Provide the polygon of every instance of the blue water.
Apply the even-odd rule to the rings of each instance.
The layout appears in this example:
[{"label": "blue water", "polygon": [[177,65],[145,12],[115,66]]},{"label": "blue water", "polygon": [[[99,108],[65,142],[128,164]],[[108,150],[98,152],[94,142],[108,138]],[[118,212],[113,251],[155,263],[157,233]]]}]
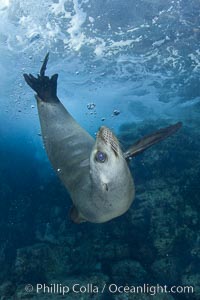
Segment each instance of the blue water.
[{"label": "blue water", "polygon": [[[105,0],[49,0],[43,1],[1,0],[0,8],[0,163],[0,299],[61,299],[58,294],[36,294],[36,285],[57,283],[71,286],[75,283],[83,285],[93,283],[100,287],[111,284],[132,286],[147,284],[152,285],[183,286],[190,285],[194,287],[194,293],[179,293],[157,294],[154,299],[200,299],[200,222],[199,218],[200,206],[199,180],[200,176],[200,87],[199,77],[200,73],[200,0],[157,0]],[[183,122],[183,128],[173,136],[136,157],[129,164],[136,186],[136,198],[130,210],[124,215],[104,224],[74,224],[69,220],[70,197],[52,169],[43,146],[36,104],[33,93],[23,79],[23,73],[37,74],[46,52],[50,52],[47,75],[58,73],[58,97],[73,116],[93,137],[101,125],[106,125],[116,133],[124,149],[146,134],[179,121]],[[66,299],[149,299],[149,294],[111,293],[107,288],[105,293],[72,293],[65,295]],[[33,293],[27,293],[24,289],[27,284],[33,284]],[[87,106],[93,102],[96,106],[90,111]],[[121,112],[115,116],[114,110]]]}]

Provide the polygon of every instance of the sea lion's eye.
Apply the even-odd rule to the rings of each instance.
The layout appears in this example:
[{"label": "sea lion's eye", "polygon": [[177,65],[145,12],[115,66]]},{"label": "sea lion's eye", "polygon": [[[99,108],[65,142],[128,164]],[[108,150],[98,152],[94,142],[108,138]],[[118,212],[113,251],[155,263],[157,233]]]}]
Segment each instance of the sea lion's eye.
[{"label": "sea lion's eye", "polygon": [[107,156],[104,152],[98,151],[95,156],[96,161],[102,163],[104,163],[106,161],[107,157]]}]

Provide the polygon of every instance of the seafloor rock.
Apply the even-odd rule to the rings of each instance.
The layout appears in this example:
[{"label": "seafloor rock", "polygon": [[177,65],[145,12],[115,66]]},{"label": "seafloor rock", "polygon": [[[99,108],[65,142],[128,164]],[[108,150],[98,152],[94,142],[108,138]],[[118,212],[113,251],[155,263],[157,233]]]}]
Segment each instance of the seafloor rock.
[{"label": "seafloor rock", "polygon": [[104,246],[104,253],[98,253],[101,254],[99,259],[106,261],[110,259],[119,260],[127,258],[130,256],[130,252],[129,245],[125,243],[123,243],[121,244],[115,241],[113,241]]},{"label": "seafloor rock", "polygon": [[128,294],[130,295],[125,294],[122,294],[114,296],[114,300],[145,300],[174,300],[174,299],[171,295],[163,294],[155,294],[154,296],[146,294]]},{"label": "seafloor rock", "polygon": [[14,294],[16,286],[15,288],[15,286],[12,282],[8,281],[4,282],[1,286],[0,284],[0,300],[7,300],[10,296]]},{"label": "seafloor rock", "polygon": [[[50,299],[49,295],[42,295],[26,294],[23,289],[25,284],[29,283],[61,281],[68,282],[74,278],[78,279],[81,284],[91,279],[94,275],[108,282],[123,282],[132,284],[145,283],[155,283],[192,285],[196,288],[194,295],[181,294],[181,296],[159,295],[154,296],[155,300],[187,299],[198,300],[200,296],[198,290],[200,279],[200,241],[199,237],[200,225],[199,213],[200,207],[199,195],[200,159],[199,132],[192,134],[185,129],[179,132],[177,136],[172,137],[133,159],[130,163],[131,171],[134,175],[136,190],[136,198],[130,210],[121,217],[104,224],[86,224],[74,225],[68,219],[69,200],[65,190],[54,177],[51,181],[44,182],[40,190],[41,179],[34,175],[34,188],[28,189],[30,182],[27,178],[27,185],[23,191],[21,186],[18,197],[10,188],[4,195],[4,200],[0,204],[2,208],[0,226],[2,234],[0,238],[0,260],[1,270],[0,279],[13,281],[13,285],[18,287],[15,293],[8,282],[0,287],[4,300],[27,299]],[[158,128],[160,124],[152,123],[137,129],[138,125],[132,126],[128,125],[124,127],[122,141],[130,145],[133,141],[133,135],[137,138]],[[113,295],[113,299],[139,299],[149,300],[152,296],[144,295],[118,295]],[[100,299],[98,295],[79,294],[77,299]],[[76,299],[74,295],[68,295],[67,299]],[[41,168],[34,162],[34,168],[38,170]],[[60,294],[51,299],[62,299]],[[6,203],[6,195],[10,197]]]},{"label": "seafloor rock", "polygon": [[21,248],[17,250],[17,254],[15,264],[15,274],[18,282],[26,282],[24,283],[30,282],[32,283],[43,282],[50,279],[55,276],[55,277],[60,278],[60,276],[68,276],[71,270],[70,253],[70,249],[67,247],[53,247],[45,243],[35,244],[35,245],[31,247]]},{"label": "seafloor rock", "polygon": [[182,285],[185,286],[192,286],[194,290],[194,292],[192,293],[186,293],[185,295],[186,299],[192,300],[195,299],[200,299],[200,273],[189,273],[188,271],[188,274],[184,274],[182,277]]},{"label": "seafloor rock", "polygon": [[153,276],[159,281],[159,283],[170,285],[175,285],[176,283],[180,283],[180,279],[181,275],[182,267],[180,263],[179,258],[171,257],[165,257],[167,258],[162,258],[155,261],[151,267]]},{"label": "seafloor rock", "polygon": [[119,261],[114,264],[113,265],[111,272],[112,274],[112,278],[115,283],[121,283],[119,284],[126,282],[124,283],[135,284],[140,284],[145,283],[145,281],[147,278],[147,273],[140,263],[136,261],[130,260],[121,260],[123,261]]}]

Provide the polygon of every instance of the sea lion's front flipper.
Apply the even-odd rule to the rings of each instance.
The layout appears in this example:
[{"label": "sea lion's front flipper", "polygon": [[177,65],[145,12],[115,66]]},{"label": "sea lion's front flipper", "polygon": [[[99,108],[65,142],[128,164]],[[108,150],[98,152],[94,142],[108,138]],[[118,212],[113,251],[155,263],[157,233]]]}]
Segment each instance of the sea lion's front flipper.
[{"label": "sea lion's front flipper", "polygon": [[49,52],[45,57],[44,61],[40,70],[40,74],[38,74],[37,78],[35,77],[31,74],[23,74],[24,78],[27,83],[37,94],[37,95],[42,101],[47,102],[59,102],[59,100],[57,96],[57,82],[58,74],[54,74],[50,79],[48,76],[45,76],[45,72],[49,56]]},{"label": "sea lion's front flipper", "polygon": [[147,149],[153,145],[161,141],[175,133],[177,130],[181,128],[182,124],[183,123],[179,122],[175,124],[161,129],[149,135],[144,136],[143,138],[139,140],[132,146],[126,151],[124,153],[124,157],[127,159],[131,157],[135,156],[140,153]]},{"label": "sea lion's front flipper", "polygon": [[86,221],[81,215],[75,206],[73,205],[70,210],[70,219],[75,223],[79,224],[83,222],[87,222]]}]

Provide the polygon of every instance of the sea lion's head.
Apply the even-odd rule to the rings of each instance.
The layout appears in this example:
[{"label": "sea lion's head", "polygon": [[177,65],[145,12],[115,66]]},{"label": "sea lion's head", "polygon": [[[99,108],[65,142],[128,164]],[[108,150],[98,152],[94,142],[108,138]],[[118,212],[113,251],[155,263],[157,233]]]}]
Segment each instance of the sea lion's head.
[{"label": "sea lion's head", "polygon": [[91,175],[96,185],[99,185],[99,189],[103,190],[108,191],[110,183],[115,180],[115,176],[120,173],[121,173],[122,169],[122,164],[125,162],[123,156],[118,140],[111,130],[103,125],[98,132],[96,137],[96,141],[91,154],[90,161],[90,165]]},{"label": "sea lion's head", "polygon": [[96,137],[96,141],[92,150],[90,157],[90,173],[92,181],[93,189],[95,192],[94,198],[96,197],[97,201],[105,201],[105,206],[97,204],[97,207],[100,207],[99,215],[104,214],[101,219],[105,218],[105,220],[113,218],[120,215],[126,211],[129,207],[133,199],[134,193],[133,181],[126,161],[124,157],[118,140],[114,134],[108,127],[102,126],[98,132]]}]

